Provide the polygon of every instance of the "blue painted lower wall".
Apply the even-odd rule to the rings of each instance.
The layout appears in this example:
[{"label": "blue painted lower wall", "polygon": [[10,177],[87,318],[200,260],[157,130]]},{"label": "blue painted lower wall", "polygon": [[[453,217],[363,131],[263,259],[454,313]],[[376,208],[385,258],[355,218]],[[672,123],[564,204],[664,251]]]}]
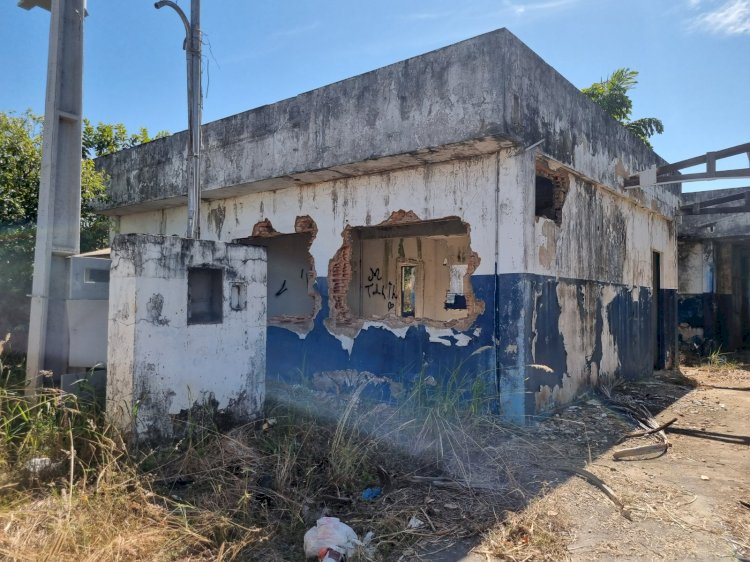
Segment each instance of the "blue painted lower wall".
[{"label": "blue painted lower wall", "polygon": [[[386,328],[372,327],[359,332],[349,352],[342,346],[342,342],[328,331],[323,322],[329,316],[328,299],[328,287],[326,278],[318,278],[317,287],[322,299],[322,309],[316,317],[313,330],[302,339],[297,334],[280,327],[269,326],[267,342],[267,376],[289,383],[302,383],[313,384],[315,373],[346,370],[365,371],[388,379],[396,384],[383,384],[373,387],[382,400],[398,399],[401,388],[405,393],[422,377],[433,376],[438,383],[448,381],[452,377],[463,382],[467,389],[482,387],[486,397],[496,397],[497,354],[493,345],[495,276],[474,275],[471,280],[475,296],[485,302],[485,312],[478,317],[471,328],[464,333],[471,338],[467,345],[460,346],[454,338],[443,338],[452,344],[431,342],[426,327],[419,325],[409,328],[403,338]],[[517,306],[503,306],[506,324],[518,315],[519,298],[511,296],[513,288],[507,287],[510,302]],[[514,329],[506,325],[503,331],[510,336]],[[487,409],[496,409],[496,405],[487,399]],[[516,361],[515,357],[504,360]]]},{"label": "blue painted lower wall", "polygon": [[[485,303],[485,309],[460,339],[441,335],[443,342],[431,341],[429,332],[422,324],[410,327],[403,338],[386,328],[374,327],[358,332],[349,353],[323,323],[329,314],[327,278],[318,278],[317,285],[323,305],[315,320],[314,329],[303,338],[284,328],[269,326],[267,336],[267,372],[269,378],[292,384],[323,385],[326,390],[343,391],[356,372],[368,372],[378,377],[379,384],[368,385],[369,396],[382,400],[400,400],[418,384],[423,384],[426,377],[433,377],[437,386],[449,386],[467,397],[478,398],[483,408],[519,423],[538,413],[535,395],[541,386],[561,384],[567,369],[566,343],[560,329],[560,307],[556,287],[561,283],[575,285],[582,316],[597,306],[593,319],[597,342],[587,363],[596,365],[603,355],[601,337],[604,318],[601,299],[586,303],[584,295],[600,294],[605,284],[525,274],[475,275],[471,278],[474,295]],[[609,330],[616,344],[619,366],[617,376],[636,377],[649,375],[654,365],[655,334],[652,313],[654,305],[650,289],[613,285],[615,296],[607,305],[606,316],[609,320]],[[659,297],[661,328],[656,363],[669,366],[675,357],[676,341],[677,300],[675,291],[663,290]],[[549,372],[529,368],[530,363],[541,363],[553,370]]]},{"label": "blue painted lower wall", "polygon": [[703,342],[712,342],[713,347],[705,349],[713,349],[720,348],[724,350],[734,349],[740,345],[736,328],[733,330],[732,321],[736,304],[733,295],[708,293],[700,294],[680,294],[678,298],[678,322],[693,328],[703,328]]},{"label": "blue painted lower wall", "polygon": [[[527,277],[532,298],[529,304],[534,312],[528,327],[528,342],[533,351],[532,364],[547,367],[552,371],[531,367],[526,370],[525,410],[527,415],[540,412],[542,407],[536,397],[541,387],[562,388],[567,376],[580,376],[585,390],[588,381],[594,380],[592,373],[600,374],[603,370],[604,345],[610,346],[610,353],[616,354],[617,367],[609,374],[619,378],[637,378],[651,375],[654,369],[670,368],[674,367],[677,349],[676,290],[661,290],[655,302],[650,288],[634,287],[580,280],[531,275]],[[576,302],[566,304],[574,307],[581,320],[579,324],[589,331],[593,343],[586,351],[584,373],[567,373],[568,353],[575,352],[565,340],[561,324],[561,305],[558,294],[560,285],[567,285],[571,291],[559,291],[564,294],[575,294]],[[608,332],[611,337],[605,340],[604,321],[608,322]],[[546,403],[548,408],[559,404],[554,400]]]}]

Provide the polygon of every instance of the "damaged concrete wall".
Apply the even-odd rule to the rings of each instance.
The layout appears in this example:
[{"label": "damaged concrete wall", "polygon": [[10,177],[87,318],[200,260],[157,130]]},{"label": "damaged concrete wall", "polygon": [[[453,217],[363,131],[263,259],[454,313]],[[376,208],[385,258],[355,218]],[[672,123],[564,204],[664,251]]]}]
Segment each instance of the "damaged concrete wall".
[{"label": "damaged concrete wall", "polygon": [[715,340],[725,350],[737,350],[746,338],[746,326],[750,325],[750,319],[747,314],[747,285],[750,274],[748,270],[747,256],[750,245],[747,241],[736,241],[725,240],[715,243],[716,253],[716,301],[717,315]]},{"label": "damaged concrete wall", "polygon": [[[673,221],[679,189],[657,187],[623,190],[623,178],[665,162],[507,31],[498,30],[421,56],[204,126],[205,157],[202,169],[204,236],[229,242],[254,236],[254,225],[271,224],[278,233],[294,233],[302,216],[320,226],[309,247],[311,271],[316,270],[314,292],[303,284],[269,289],[297,302],[306,302],[304,292],[321,299],[304,325],[273,321],[268,329],[268,374],[288,381],[310,380],[338,388],[375,376],[381,398],[394,398],[425,372],[442,382],[458,374],[486,390],[486,405],[516,421],[546,411],[606,377],[646,375],[654,366],[673,365],[676,312],[676,247]],[[106,213],[116,217],[117,231],[180,234],[184,228],[184,133],[97,160],[111,178]],[[446,260],[456,249],[428,234],[397,233],[373,242],[356,237],[367,228],[452,219],[466,225],[468,259]],[[403,301],[401,290],[364,303],[365,280],[399,284],[394,259],[423,263],[413,317],[392,313]],[[445,309],[445,272],[466,265],[463,282],[467,311]],[[549,183],[549,200],[536,207],[537,173]],[[424,273],[429,262],[441,272]]]},{"label": "damaged concrete wall", "polygon": [[[683,215],[679,217],[679,239],[696,241],[711,240],[737,240],[750,238],[750,213],[744,212],[727,212],[726,209],[744,204],[744,200],[736,200],[714,206],[713,209],[721,209],[722,213],[712,213],[706,212],[694,215]],[[741,187],[684,193],[680,195],[680,202],[682,206],[690,206],[700,203],[704,203],[713,199],[747,195],[750,191],[749,187]]]},{"label": "damaged concrete wall", "polygon": [[[600,186],[542,157],[542,168],[564,177],[566,186],[559,220],[534,215],[533,204],[526,212],[529,235],[526,255],[526,270],[530,273],[529,340],[530,355],[528,363],[545,367],[531,367],[527,376],[527,408],[539,412],[569,401],[585,388],[623,376],[646,376],[656,367],[673,367],[676,363],[676,342],[675,337],[677,273],[676,234],[673,220],[616,191]],[[655,281],[652,260],[655,252],[660,258],[659,279]],[[652,315],[657,315],[659,326],[654,329]]]},{"label": "damaged concrete wall", "polygon": [[[170,237],[128,234],[115,237],[112,246],[112,264],[110,282],[107,405],[108,412],[121,426],[134,432],[138,438],[157,438],[173,435],[175,420],[197,405],[211,407],[232,421],[247,420],[259,412],[265,396],[266,296],[266,251],[260,248]],[[216,301],[215,318],[199,318],[196,303],[203,298],[191,284],[191,274],[208,269],[217,274],[218,284],[207,297]]]},{"label": "damaged concrete wall", "polygon": [[[508,152],[474,158],[269,192],[254,193],[204,204],[203,234],[208,238],[226,240],[243,239],[252,234],[253,226],[267,219],[279,233],[293,232],[299,216],[309,215],[319,227],[309,251],[318,271],[316,288],[322,299],[312,330],[302,331],[278,324],[268,327],[268,375],[291,382],[315,378],[316,374],[354,370],[385,378],[378,391],[384,400],[397,395],[425,370],[443,381],[460,365],[467,377],[481,375],[494,401],[497,387],[494,347],[495,260],[498,226],[504,233],[501,268],[509,272],[523,267],[522,235],[512,226],[524,209],[517,181],[519,170]],[[459,217],[471,230],[471,251],[481,258],[465,283],[469,283],[468,292],[485,305],[482,314],[474,315],[470,325],[457,327],[450,320],[466,316],[460,311],[445,312],[431,325],[421,321],[395,326],[384,319],[364,319],[354,329],[325,323],[331,316],[329,288],[335,280],[328,277],[329,265],[341,248],[345,229],[374,226],[388,221],[398,210],[407,210],[420,221]],[[183,207],[122,216],[119,222],[119,232],[161,232],[168,235],[182,232],[185,212]],[[405,240],[404,251],[417,255],[416,241]],[[219,226],[207,218],[213,213],[226,217]],[[445,305],[444,294],[439,304],[429,303],[433,309],[428,315],[436,316],[434,308]],[[496,218],[496,198],[503,218],[500,224]],[[393,240],[393,251],[397,256],[400,238]],[[513,353],[508,362],[517,362],[518,354]],[[438,259],[442,270],[447,254]],[[517,298],[512,307],[517,311],[521,305]],[[445,239],[445,252],[451,246]]]},{"label": "damaged concrete wall", "polygon": [[[309,249],[315,264],[345,264],[345,269],[318,268],[316,287],[322,302],[310,331],[293,330],[289,326],[271,325],[268,330],[268,374],[292,383],[304,379],[330,383],[331,373],[367,372],[378,379],[379,398],[393,398],[425,371],[444,381],[459,367],[464,377],[481,377],[492,407],[517,422],[569,400],[604,377],[645,375],[653,368],[651,315],[654,308],[651,262],[653,251],[663,255],[661,274],[664,308],[669,311],[676,288],[676,256],[673,224],[640,201],[571,173],[560,222],[534,217],[534,183],[538,157],[534,153],[509,149],[489,155],[413,168],[204,202],[204,236],[222,240],[242,239],[252,234],[253,225],[267,220],[280,232],[293,232],[299,217],[309,215],[320,227]],[[482,305],[464,326],[459,321],[468,316],[460,311],[444,311],[444,296],[421,300],[426,303],[415,321],[397,322],[388,319],[387,299],[383,307],[362,302],[362,282],[373,270],[390,271],[401,256],[440,264],[460,247],[469,249],[459,232],[440,240],[431,236],[413,237],[401,233],[387,240],[370,239],[353,246],[351,232],[392,222],[394,214],[420,223],[455,218],[470,230],[470,250],[477,255],[476,266],[466,278],[467,290]],[[119,221],[120,232],[180,233],[184,226],[183,208],[122,215]],[[359,284],[359,291],[344,291],[344,300],[359,322],[332,322],[331,285],[347,287]],[[430,277],[434,295],[443,291],[444,278]],[[662,362],[672,361],[674,349],[665,342]],[[662,318],[665,330],[676,321],[672,313]],[[546,365],[550,372],[529,366]],[[223,217],[219,224],[209,216]]]},{"label": "damaged concrete wall", "polygon": [[[680,337],[692,350],[707,353],[718,348],[726,351],[736,349],[750,341],[747,327],[750,323],[748,286],[749,280],[747,257],[750,246],[750,212],[727,212],[733,207],[742,206],[750,188],[746,187],[686,193],[681,195],[681,203],[686,209],[718,199],[735,199],[705,208],[698,214],[686,214],[679,217],[679,258],[680,280],[679,309]],[[709,212],[713,209],[721,212]]]},{"label": "damaged concrete wall", "polygon": [[716,338],[717,320],[716,267],[713,241],[679,240],[678,246],[679,284],[678,307],[678,328],[680,341],[692,351],[700,351],[704,341]]},{"label": "damaged concrete wall", "polygon": [[[412,300],[405,296],[401,268],[414,266],[416,273],[414,292],[414,319],[444,323],[468,317],[470,313],[466,294],[471,292],[470,283],[465,287],[471,253],[468,235],[438,236],[406,236],[368,239],[362,240],[355,235],[352,243],[354,247],[352,256],[353,272],[348,292],[349,306],[355,317],[369,320],[396,319],[405,317],[403,303]],[[452,300],[448,304],[449,293]]]}]

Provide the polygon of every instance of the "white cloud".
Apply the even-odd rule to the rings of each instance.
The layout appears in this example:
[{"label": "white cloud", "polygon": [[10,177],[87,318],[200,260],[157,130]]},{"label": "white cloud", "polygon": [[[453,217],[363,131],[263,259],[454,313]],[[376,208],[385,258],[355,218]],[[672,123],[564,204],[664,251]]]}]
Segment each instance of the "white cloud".
[{"label": "white cloud", "polygon": [[750,34],[750,0],[729,0],[717,8],[703,13],[693,19],[691,25],[691,29],[699,30],[722,35],[737,35]]},{"label": "white cloud", "polygon": [[415,21],[432,20],[442,19],[455,16],[457,12],[454,10],[449,10],[445,11],[423,12],[407,14],[403,16],[403,20],[411,20]]},{"label": "white cloud", "polygon": [[317,29],[320,25],[320,21],[312,21],[312,22],[295,27],[290,28],[277,31],[272,34],[272,37],[279,38],[289,38],[307,34]]},{"label": "white cloud", "polygon": [[577,3],[579,0],[550,0],[538,2],[524,2],[516,3],[509,0],[504,1],[504,6],[517,16],[521,16],[526,13],[537,12],[549,12],[564,8]]},{"label": "white cloud", "polygon": [[505,17],[514,16],[518,18],[533,14],[553,16],[558,11],[577,4],[580,0],[503,0],[498,7],[491,8],[492,1],[480,2],[472,7],[464,6],[447,10],[438,10],[404,14],[401,19],[408,21],[421,21],[451,19],[455,22],[471,20],[478,20],[485,21],[489,18]]}]

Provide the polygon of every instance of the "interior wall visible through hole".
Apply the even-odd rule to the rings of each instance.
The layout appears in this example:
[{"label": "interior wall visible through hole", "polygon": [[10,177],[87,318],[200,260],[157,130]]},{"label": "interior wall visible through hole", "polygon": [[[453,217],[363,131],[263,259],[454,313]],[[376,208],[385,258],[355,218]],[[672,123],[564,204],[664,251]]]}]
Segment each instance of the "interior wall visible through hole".
[{"label": "interior wall visible through hole", "polygon": [[267,312],[269,323],[281,323],[292,318],[302,317],[311,318],[315,311],[315,299],[312,293],[315,274],[310,265],[310,255],[308,251],[312,236],[309,232],[296,234],[286,234],[252,240],[251,244],[266,247],[268,258],[267,289],[268,307]]},{"label": "interior wall visible through hole", "polygon": [[376,319],[408,317],[409,294],[407,287],[406,302],[403,278],[403,267],[413,267],[416,274],[416,284],[414,292],[414,318],[446,322],[465,318],[469,315],[467,293],[471,291],[471,284],[466,278],[470,251],[468,235],[440,236],[421,236],[390,238],[362,239],[354,231],[352,243],[352,260],[353,274],[348,293],[348,305],[353,316],[364,319]]}]

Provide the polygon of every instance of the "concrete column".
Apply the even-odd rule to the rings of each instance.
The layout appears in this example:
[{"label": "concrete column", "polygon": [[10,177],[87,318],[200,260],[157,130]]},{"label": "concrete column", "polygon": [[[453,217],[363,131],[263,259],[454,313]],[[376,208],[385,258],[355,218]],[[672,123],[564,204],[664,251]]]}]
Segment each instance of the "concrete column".
[{"label": "concrete column", "polygon": [[51,370],[58,376],[67,369],[68,349],[65,304],[69,287],[69,256],[79,253],[81,192],[80,186],[82,129],[83,22],[85,15],[85,0],[51,0],[51,15],[41,178],[40,182],[36,241],[27,362],[27,381],[30,393],[37,387],[40,370]]}]

